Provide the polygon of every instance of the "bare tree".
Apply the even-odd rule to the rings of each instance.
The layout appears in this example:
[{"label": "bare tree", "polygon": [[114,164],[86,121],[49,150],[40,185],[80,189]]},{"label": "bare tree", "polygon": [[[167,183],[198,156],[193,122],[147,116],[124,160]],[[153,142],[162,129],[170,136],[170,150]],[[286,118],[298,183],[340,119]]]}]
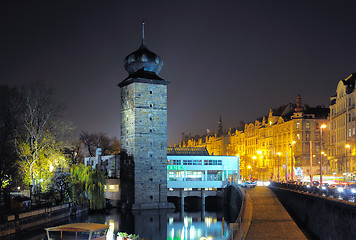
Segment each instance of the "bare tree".
[{"label": "bare tree", "polygon": [[87,149],[90,156],[93,157],[96,155],[96,149],[100,147],[102,151],[102,155],[107,155],[116,154],[120,152],[120,144],[117,138],[109,138],[106,134],[102,133],[91,133],[84,131],[82,131],[80,135],[80,139],[83,143]]},{"label": "bare tree", "polygon": [[60,141],[57,141],[61,135],[69,131],[68,125],[63,122],[61,117],[64,110],[64,107],[56,101],[52,90],[46,86],[40,83],[27,85],[22,88],[22,93],[24,100],[23,127],[18,129],[16,139],[16,149],[19,157],[22,163],[22,170],[28,175],[29,181],[32,186],[32,190],[34,190],[35,184],[35,179],[40,177],[38,175],[46,170],[49,166],[43,162],[42,164],[39,160],[48,160],[50,156],[57,160],[65,160],[61,156],[60,158],[62,145]]},{"label": "bare tree", "polygon": [[82,151],[83,149],[83,144],[80,139],[75,141],[72,141],[72,142],[68,144],[68,146],[64,148],[64,152],[71,160],[71,164],[85,163],[84,162],[83,160],[84,158]]}]

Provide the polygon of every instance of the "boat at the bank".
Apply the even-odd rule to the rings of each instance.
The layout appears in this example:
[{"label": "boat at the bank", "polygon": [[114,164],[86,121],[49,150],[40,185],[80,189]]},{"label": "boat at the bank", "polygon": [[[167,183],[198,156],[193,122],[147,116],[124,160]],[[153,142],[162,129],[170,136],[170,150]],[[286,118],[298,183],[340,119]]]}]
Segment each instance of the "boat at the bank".
[{"label": "boat at the bank", "polygon": [[106,240],[106,235],[109,228],[109,225],[94,223],[71,223],[73,224],[68,224],[47,228],[45,228],[48,240],[62,240],[69,239],[73,240],[75,239],[98,240]]}]

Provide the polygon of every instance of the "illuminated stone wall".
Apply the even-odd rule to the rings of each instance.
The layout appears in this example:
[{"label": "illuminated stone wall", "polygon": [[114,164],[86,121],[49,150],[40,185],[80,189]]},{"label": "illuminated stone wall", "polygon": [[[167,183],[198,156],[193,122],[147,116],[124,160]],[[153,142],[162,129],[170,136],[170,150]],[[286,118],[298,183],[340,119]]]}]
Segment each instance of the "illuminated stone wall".
[{"label": "illuminated stone wall", "polygon": [[158,208],[158,204],[167,202],[167,177],[166,172],[167,150],[167,85],[154,84],[139,82],[134,82],[121,88],[121,143],[122,151],[126,152],[126,156],[121,161],[121,171],[122,201],[135,208]]}]

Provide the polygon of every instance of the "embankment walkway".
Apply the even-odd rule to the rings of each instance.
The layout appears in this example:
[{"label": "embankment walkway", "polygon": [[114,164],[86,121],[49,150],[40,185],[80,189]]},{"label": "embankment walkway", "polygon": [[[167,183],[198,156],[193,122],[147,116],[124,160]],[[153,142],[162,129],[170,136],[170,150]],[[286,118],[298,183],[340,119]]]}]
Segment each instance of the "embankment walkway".
[{"label": "embankment walkway", "polygon": [[261,186],[256,187],[246,191],[250,198],[252,205],[251,222],[250,227],[248,231],[246,239],[248,240],[265,239],[294,239],[292,240],[301,239],[308,239],[299,228],[277,198],[273,191],[267,187]]}]

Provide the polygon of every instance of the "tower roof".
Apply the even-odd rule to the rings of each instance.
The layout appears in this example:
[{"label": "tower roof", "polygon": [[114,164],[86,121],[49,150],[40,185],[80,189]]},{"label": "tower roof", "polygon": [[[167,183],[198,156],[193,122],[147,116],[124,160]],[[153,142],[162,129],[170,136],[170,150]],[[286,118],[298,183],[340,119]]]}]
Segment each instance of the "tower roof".
[{"label": "tower roof", "polygon": [[128,55],[124,60],[124,66],[129,75],[132,75],[138,71],[142,69],[143,71],[141,72],[148,72],[152,75],[153,74],[157,75],[161,70],[163,65],[163,61],[162,60],[158,55],[154,53],[149,50],[148,49],[145,43],[144,32],[144,21],[142,24],[142,42],[140,48],[134,52]]}]

